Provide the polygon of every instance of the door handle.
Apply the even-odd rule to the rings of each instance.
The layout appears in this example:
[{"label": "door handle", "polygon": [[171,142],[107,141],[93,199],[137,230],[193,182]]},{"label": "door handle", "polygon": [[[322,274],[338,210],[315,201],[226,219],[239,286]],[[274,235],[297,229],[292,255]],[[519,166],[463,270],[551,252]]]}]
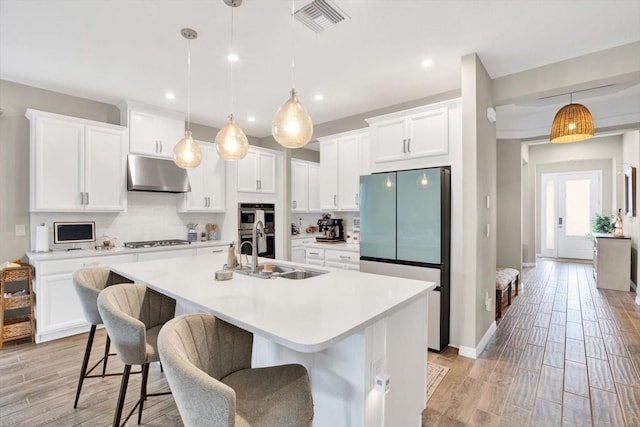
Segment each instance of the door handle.
[{"label": "door handle", "polygon": [[558,219],[558,226],[559,228],[563,228],[563,219],[564,218],[560,217]]}]

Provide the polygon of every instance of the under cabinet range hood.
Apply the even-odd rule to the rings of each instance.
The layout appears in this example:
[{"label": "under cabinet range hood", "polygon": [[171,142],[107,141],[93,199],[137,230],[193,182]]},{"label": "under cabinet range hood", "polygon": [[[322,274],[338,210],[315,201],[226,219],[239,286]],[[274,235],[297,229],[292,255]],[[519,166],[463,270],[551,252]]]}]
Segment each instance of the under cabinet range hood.
[{"label": "under cabinet range hood", "polygon": [[128,155],[128,166],[127,189],[130,191],[140,191],[159,192],[182,193],[191,191],[188,175],[186,170],[177,166],[172,160],[155,158],[136,155]]}]

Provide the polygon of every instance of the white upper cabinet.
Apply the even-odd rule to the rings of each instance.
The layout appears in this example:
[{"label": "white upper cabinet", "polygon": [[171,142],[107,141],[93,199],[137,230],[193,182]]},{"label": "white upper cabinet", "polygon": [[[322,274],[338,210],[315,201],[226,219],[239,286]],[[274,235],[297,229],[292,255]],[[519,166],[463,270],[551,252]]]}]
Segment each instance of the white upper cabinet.
[{"label": "white upper cabinet", "polygon": [[449,164],[449,151],[451,135],[451,114],[460,114],[460,105],[459,100],[453,100],[378,117],[367,119],[370,124],[371,150],[371,172],[380,172],[394,170],[436,166]]},{"label": "white upper cabinet", "polygon": [[369,148],[369,137],[367,131],[359,130],[342,134],[325,137],[320,139],[320,180],[322,184],[320,188],[320,206],[321,210],[354,211],[359,211],[359,175],[368,173],[368,161],[362,157],[368,158]]},{"label": "white upper cabinet", "polygon": [[178,212],[225,212],[225,192],[226,184],[225,163],[223,159],[219,157],[213,144],[200,141],[196,141],[201,148],[202,158],[201,164],[198,167],[187,170],[191,187],[191,191],[183,195],[179,200]]},{"label": "white upper cabinet", "polygon": [[30,122],[30,211],[62,212],[67,211],[121,211],[126,209],[126,164],[127,142],[126,128],[118,126],[28,109],[26,115]]},{"label": "white upper cabinet", "polygon": [[127,102],[120,105],[121,113],[121,122],[129,127],[129,153],[166,158],[173,158],[173,147],[184,137],[185,129],[184,115],[180,113],[165,111],[131,102]]},{"label": "white upper cabinet", "polygon": [[291,184],[292,212],[320,212],[319,177],[319,164],[293,159],[291,161]]},{"label": "white upper cabinet", "polygon": [[276,180],[276,159],[275,154],[250,147],[246,156],[237,162],[237,182],[238,186],[237,190],[241,192],[251,192],[275,194]]},{"label": "white upper cabinet", "polygon": [[320,166],[316,164],[308,164],[308,188],[309,192],[308,197],[308,202],[309,212],[320,212]]}]

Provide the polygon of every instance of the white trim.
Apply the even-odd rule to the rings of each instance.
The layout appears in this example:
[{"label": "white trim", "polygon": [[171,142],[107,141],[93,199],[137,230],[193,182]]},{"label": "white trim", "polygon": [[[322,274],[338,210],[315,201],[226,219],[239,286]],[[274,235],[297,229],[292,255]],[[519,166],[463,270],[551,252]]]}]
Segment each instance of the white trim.
[{"label": "white trim", "polygon": [[496,322],[494,320],[489,327],[480,341],[478,345],[474,349],[473,347],[461,346],[459,348],[459,355],[470,358],[475,359],[480,355],[486,346],[489,340],[494,334],[497,328]]},{"label": "white trim", "polygon": [[534,261],[533,263],[529,262],[523,262],[522,265],[524,267],[536,267],[536,263]]}]

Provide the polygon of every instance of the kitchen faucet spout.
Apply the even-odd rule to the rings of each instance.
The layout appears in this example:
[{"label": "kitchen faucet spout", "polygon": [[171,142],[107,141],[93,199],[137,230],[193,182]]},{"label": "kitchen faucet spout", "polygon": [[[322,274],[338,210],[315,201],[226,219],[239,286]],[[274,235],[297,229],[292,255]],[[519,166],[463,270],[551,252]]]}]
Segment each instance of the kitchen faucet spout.
[{"label": "kitchen faucet spout", "polygon": [[256,273],[257,271],[258,244],[257,243],[258,227],[262,228],[260,232],[260,237],[262,237],[262,233],[264,233],[264,223],[260,220],[255,220],[252,231],[252,273]]}]

